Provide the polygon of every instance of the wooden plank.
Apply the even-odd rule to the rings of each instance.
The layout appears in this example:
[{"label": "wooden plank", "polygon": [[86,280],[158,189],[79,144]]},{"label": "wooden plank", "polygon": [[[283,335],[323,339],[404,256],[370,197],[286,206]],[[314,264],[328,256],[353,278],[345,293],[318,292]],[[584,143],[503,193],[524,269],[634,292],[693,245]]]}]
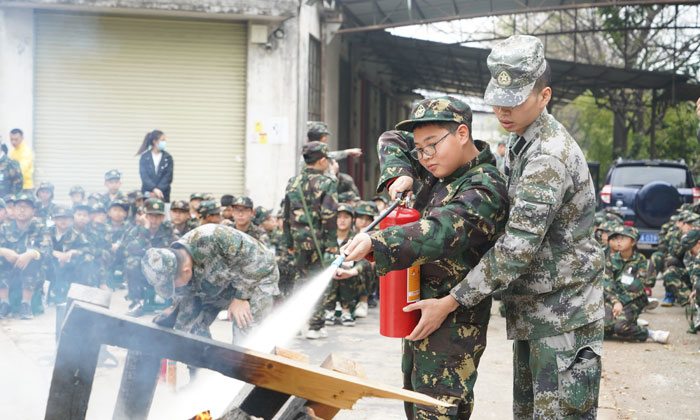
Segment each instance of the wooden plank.
[{"label": "wooden plank", "polygon": [[89,335],[82,336],[74,330],[64,331],[61,334],[58,346],[50,388],[45,415],[45,420],[84,420],[88,405],[100,348],[99,342]]},{"label": "wooden plank", "polygon": [[278,356],[255,351],[159,327],[153,324],[109,312],[104,309],[75,302],[70,309],[64,330],[80,324],[90,331],[80,331],[86,335],[92,335],[97,342],[127,348],[219,372],[226,376],[283,393],[297,396],[341,409],[349,409],[362,397],[390,398],[427,405],[449,407],[449,404],[418,393],[375,383],[368,380],[312,366]]},{"label": "wooden plank", "polygon": [[104,308],[109,308],[111,301],[112,292],[98,288],[88,286],[76,283],[72,283],[67,295],[68,305],[70,306],[71,301],[76,301],[89,303],[100,306]]},{"label": "wooden plank", "polygon": [[113,420],[146,420],[148,416],[157,384],[158,376],[162,360],[159,356],[150,354],[144,354],[138,351],[130,350],[127,355],[116,405],[113,415]]},{"label": "wooden plank", "polygon": [[276,346],[273,351],[273,354],[292,360],[298,361],[299,362],[309,364],[309,356],[305,354]]},{"label": "wooden plank", "polygon": [[366,378],[366,374],[364,368],[357,362],[337,355],[333,353],[330,353],[321,365],[321,367],[327,369],[361,378]]}]

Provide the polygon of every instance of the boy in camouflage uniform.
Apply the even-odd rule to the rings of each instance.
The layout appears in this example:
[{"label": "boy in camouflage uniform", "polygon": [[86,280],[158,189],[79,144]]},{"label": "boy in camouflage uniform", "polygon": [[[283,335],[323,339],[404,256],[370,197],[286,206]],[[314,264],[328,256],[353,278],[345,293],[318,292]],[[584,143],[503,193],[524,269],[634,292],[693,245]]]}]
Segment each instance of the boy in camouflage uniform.
[{"label": "boy in camouflage uniform", "polygon": [[144,204],[146,226],[136,225],[128,234],[124,250],[124,278],[127,284],[128,292],[127,299],[132,301],[131,308],[139,306],[133,314],[138,315],[167,307],[170,303],[157,302],[153,287],[148,284],[142,273],[141,266],[141,259],[148,248],[163,248],[168,246],[177,239],[172,223],[165,220],[165,204],[159,198],[148,198]]},{"label": "boy in camouflage uniform", "polygon": [[107,267],[111,252],[111,244],[107,238],[107,227],[106,223],[107,217],[106,211],[101,202],[97,201],[89,206],[88,210],[90,221],[87,227],[87,231],[88,237],[95,254],[95,259],[90,276],[89,285],[106,289],[108,288],[108,280]]},{"label": "boy in camouflage uniform", "polygon": [[79,185],[74,185],[69,191],[69,195],[72,205],[74,206],[78,203],[82,202],[85,198],[85,190]]},{"label": "boy in camouflage uniform", "polygon": [[594,187],[583,152],[563,126],[545,109],[551,98],[551,71],[544,57],[544,46],[536,37],[516,34],[496,45],[488,56],[487,64],[492,77],[484,96],[485,102],[492,106],[504,129],[510,133],[506,167],[510,213],[504,234],[459,285],[450,290],[447,309],[461,305],[472,308],[496,291],[501,289],[506,315],[508,338],[514,340],[514,358],[513,411],[515,419],[550,418],[592,419],[596,417],[601,365],[604,308],[602,280],[604,265],[603,254],[592,232],[596,200]]},{"label": "boy in camouflage uniform", "polygon": [[240,196],[235,198],[232,204],[233,208],[234,227],[238,230],[260,241],[269,248],[271,245],[268,235],[263,229],[252,223],[253,215],[253,200],[246,196]]},{"label": "boy in camouflage uniform", "polygon": [[196,222],[190,219],[189,214],[189,204],[183,200],[176,200],[171,203],[170,210],[170,217],[175,233],[178,238],[183,236],[188,232],[198,226]]},{"label": "boy in camouflage uniform", "polygon": [[[355,320],[351,313],[351,311],[362,292],[358,290],[363,281],[362,275],[364,270],[369,267],[374,271],[369,262],[365,259],[355,264],[344,264],[335,272],[334,279],[333,292],[331,296],[335,297],[329,304],[325,305],[326,311],[325,317],[326,321],[326,325],[332,325],[336,323],[335,310],[335,301],[337,300],[341,306],[341,316],[339,320],[343,326],[355,326]],[[355,210],[350,204],[341,203],[338,207],[337,221],[338,229],[337,233],[338,239],[338,246],[341,247],[349,243],[355,235],[352,230]]]},{"label": "boy in camouflage uniform", "polygon": [[127,204],[127,215],[128,217],[129,205],[128,197],[124,193],[120,191],[121,183],[121,174],[116,168],[105,172],[105,180],[104,184],[107,190],[101,197],[101,201],[104,207],[108,209],[110,208],[112,202],[117,201],[121,201]]},{"label": "boy in camouflage uniform", "polygon": [[4,197],[11,194],[16,194],[22,191],[23,179],[21,169],[19,163],[8,156],[6,150],[6,146],[2,145],[4,147],[0,151],[0,198]]},{"label": "boy in camouflage uniform", "polygon": [[41,182],[36,192],[36,196],[38,199],[37,208],[35,212],[35,217],[39,219],[43,224],[47,224],[56,208],[56,206],[53,202],[54,194],[54,187],[52,183],[48,182]]},{"label": "boy in camouflage uniform", "polygon": [[218,224],[222,223],[221,211],[221,207],[219,207],[215,201],[211,200],[204,200],[200,202],[198,208],[198,212],[201,221],[201,225],[210,224]]},{"label": "boy in camouflage uniform", "polygon": [[[34,197],[27,193],[20,193],[15,196],[14,221],[0,225],[0,318],[8,317],[12,308],[23,319],[29,319],[33,318],[31,302],[35,293],[42,288],[44,277],[44,267],[51,257],[51,240],[43,224],[34,218],[36,203]],[[21,303],[10,306],[11,296],[13,301]]]},{"label": "boy in camouflage uniform", "polygon": [[[329,164],[327,144],[317,141],[312,141],[304,145],[302,153],[306,165],[299,175],[291,178],[286,186],[283,210],[284,214],[284,246],[290,254],[294,254],[297,271],[294,286],[300,286],[302,281],[309,280],[313,274],[324,267],[324,255],[334,255],[337,251],[336,219],[337,205],[337,181],[323,175]],[[318,302],[313,316],[309,323],[309,329],[306,335],[309,339],[325,338],[328,334],[323,327],[325,322],[322,301]]]},{"label": "boy in camouflage uniform", "polygon": [[295,263],[293,253],[288,252],[284,239],[283,230],[283,210],[280,209],[277,216],[277,225],[273,231],[269,234],[271,246],[275,253],[280,275],[279,284],[280,294],[277,300],[281,300],[291,295],[294,287],[295,271]]},{"label": "boy in camouflage uniform", "polygon": [[[376,307],[376,300],[373,295],[377,290],[379,281],[374,262],[364,260],[359,263],[358,269],[360,273],[359,282],[355,283],[355,289],[358,302],[355,308],[354,313],[355,317],[360,318],[364,318],[368,316],[368,311],[369,307]],[[370,224],[378,214],[378,210],[375,202],[363,201],[359,201],[355,208],[355,231],[359,233]],[[370,305],[370,297],[372,297],[372,305]]]},{"label": "boy in camouflage uniform", "polygon": [[88,285],[88,278],[90,274],[90,267],[94,260],[94,251],[86,233],[74,228],[74,217],[73,210],[61,207],[57,207],[54,211],[52,218],[54,225],[48,229],[52,244],[52,256],[49,268],[51,285],[49,289],[47,300],[54,303],[65,303],[70,284],[74,282]]},{"label": "boy in camouflage uniform", "polygon": [[277,286],[279,276],[274,256],[264,245],[231,227],[213,224],[209,224],[194,229],[167,248],[150,248],[142,259],[142,272],[158,294],[165,299],[174,298],[175,303],[170,309],[154,319],[157,324],[193,334],[211,338],[209,327],[220,311],[227,310],[229,317],[233,321],[233,344],[240,344],[245,335],[263,319],[271,309],[273,296],[279,293]]},{"label": "boy in camouflage uniform", "polygon": [[106,233],[105,237],[108,244],[108,249],[109,253],[107,257],[106,267],[108,286],[113,289],[119,288],[123,288],[124,254],[124,249],[129,231],[133,228],[133,224],[126,220],[129,206],[127,202],[119,199],[113,201],[109,204],[108,211],[109,222],[106,225]]},{"label": "boy in camouflage uniform", "polygon": [[649,330],[636,324],[637,320],[642,311],[648,306],[649,302],[645,290],[647,260],[635,247],[639,236],[637,229],[628,226],[618,225],[610,234],[611,254],[607,262],[604,281],[605,305],[604,331],[606,337],[617,336],[644,342],[649,338],[660,343],[666,343],[669,335],[668,331]]},{"label": "boy in camouflage uniform", "polygon": [[199,222],[199,214],[198,210],[199,206],[203,200],[205,194],[199,193],[191,193],[189,202],[190,214],[190,218],[194,221]]},{"label": "boy in camouflage uniform", "polygon": [[685,305],[688,301],[691,286],[690,279],[686,264],[690,262],[686,254],[692,246],[685,238],[686,233],[692,230],[695,225],[700,223],[700,216],[688,210],[681,212],[675,226],[669,230],[667,236],[668,250],[664,259],[664,269],[662,276],[666,293],[665,297],[661,304],[662,306],[669,307],[673,305],[676,301],[681,305]]},{"label": "boy in camouflage uniform", "polygon": [[[348,157],[360,157],[363,151],[359,148],[353,148],[349,149],[336,151],[328,151],[329,166],[324,171],[325,176],[335,179],[338,168],[337,161],[346,159]],[[307,121],[307,142],[317,141],[322,143],[327,144],[330,133],[326,124],[321,121]],[[300,161],[300,167],[304,168],[306,164],[303,158]]]},{"label": "boy in camouflage uniform", "polygon": [[412,419],[468,419],[473,409],[473,390],[477,376],[477,368],[485,347],[491,300],[486,298],[473,308],[458,306],[438,319],[428,316],[426,311],[445,298],[452,287],[457,285],[503,232],[508,210],[506,186],[487,143],[471,137],[472,112],[468,105],[459,100],[446,96],[422,101],[412,110],[410,119],[397,124],[397,131],[384,132],[378,141],[381,175],[377,192],[387,188],[392,199],[400,192],[411,191],[416,195],[415,207],[422,212],[419,221],[370,233],[359,233],[344,250],[348,255],[346,261],[357,261],[373,250],[377,274],[384,275],[390,271],[420,265],[420,302],[407,306],[405,310],[422,310],[421,319],[413,332],[403,340],[402,369],[405,387],[455,405],[447,409],[405,403],[407,418]]}]

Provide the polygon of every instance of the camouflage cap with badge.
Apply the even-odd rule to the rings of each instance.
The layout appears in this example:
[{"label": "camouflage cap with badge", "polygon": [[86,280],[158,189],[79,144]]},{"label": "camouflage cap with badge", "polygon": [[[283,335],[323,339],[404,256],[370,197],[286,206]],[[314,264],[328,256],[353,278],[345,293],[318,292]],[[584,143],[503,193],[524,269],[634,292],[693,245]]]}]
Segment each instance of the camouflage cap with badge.
[{"label": "camouflage cap with badge", "polygon": [[21,202],[26,202],[30,203],[32,207],[36,207],[36,200],[34,196],[25,192],[20,192],[14,196],[14,201],[13,199],[14,204],[17,204]]},{"label": "camouflage cap with badge", "polygon": [[341,212],[345,212],[349,214],[353,217],[354,217],[355,213],[354,207],[349,204],[345,203],[340,203],[337,208],[337,212],[339,213]]},{"label": "camouflage cap with badge", "polygon": [[74,185],[76,186],[72,186],[69,191],[69,195],[72,195],[78,193],[85,195],[85,191],[83,187],[79,185]]},{"label": "camouflage cap with badge", "polygon": [[312,141],[305,144],[302,149],[302,153],[304,160],[307,164],[311,164],[319,160],[328,156],[328,147],[326,144],[319,141]]},{"label": "camouflage cap with badge", "polygon": [[355,207],[355,214],[358,216],[363,215],[373,217],[377,216],[378,211],[378,207],[377,209],[376,203],[368,201],[360,201]]},{"label": "camouflage cap with badge", "polygon": [[190,201],[198,199],[201,200],[205,199],[204,198],[204,194],[202,193],[192,193],[190,196]]},{"label": "camouflage cap with badge", "polygon": [[95,203],[89,205],[89,213],[93,214],[96,213],[106,213],[106,210],[102,202],[95,202]]},{"label": "camouflage cap with badge", "polygon": [[105,181],[116,180],[120,180],[121,178],[121,173],[116,169],[111,169],[105,173]]},{"label": "camouflage cap with badge", "polygon": [[215,201],[202,201],[199,205],[197,209],[198,213],[204,217],[211,215],[220,214],[221,209]]},{"label": "camouflage cap with badge", "polygon": [[90,212],[91,208],[91,205],[85,200],[80,200],[82,201],[78,201],[73,204],[73,211],[77,211],[81,210],[85,211]]},{"label": "camouflage cap with badge", "polygon": [[144,202],[143,206],[145,214],[152,214],[165,215],[165,206],[162,200],[155,198],[149,198]]},{"label": "camouflage cap with badge", "polygon": [[471,132],[472,118],[472,111],[468,104],[460,100],[450,96],[443,96],[441,97],[424,99],[417,104],[412,111],[409,119],[399,122],[395,128],[399,130],[412,132],[416,124],[426,122],[454,122],[460,124],[465,124]]},{"label": "camouflage cap with badge", "polygon": [[237,196],[233,201],[232,205],[235,206],[240,206],[252,209],[254,207],[252,199],[246,196]]},{"label": "camouflage cap with badge", "polygon": [[186,201],[182,200],[176,200],[171,203],[170,210],[186,211],[189,212],[189,205]]},{"label": "camouflage cap with badge", "polygon": [[320,121],[307,121],[307,133],[326,135],[330,134],[328,130],[327,126],[324,122]]},{"label": "camouflage cap with badge", "polygon": [[529,96],[538,78],[545,73],[547,64],[544,54],[544,46],[537,37],[526,35],[513,35],[494,46],[487,59],[487,65],[491,74],[491,78],[484,94],[484,100],[489,106],[508,107],[514,107],[523,103]]},{"label": "camouflage cap with badge", "polygon": [[128,212],[129,208],[129,203],[121,199],[117,199],[109,203],[109,209],[116,206],[119,207],[123,208],[124,210]]},{"label": "camouflage cap with badge", "polygon": [[177,272],[177,259],[175,254],[172,250],[163,248],[149,248],[141,260],[141,269],[143,274],[147,280],[153,287],[158,295],[166,299],[173,297],[175,288],[174,283],[175,276]]},{"label": "camouflage cap with badge", "polygon": [[639,233],[637,229],[631,226],[617,224],[612,226],[607,238],[612,239],[615,235],[620,235],[629,237],[635,241],[639,240]]},{"label": "camouflage cap with badge", "polygon": [[54,194],[54,186],[51,182],[45,181],[44,181],[40,183],[38,188],[37,189],[37,193],[42,190],[47,190],[51,192],[52,198]]},{"label": "camouflage cap with badge", "polygon": [[65,207],[60,206],[56,206],[54,210],[51,215],[52,219],[61,218],[72,218],[74,217],[73,210]]}]

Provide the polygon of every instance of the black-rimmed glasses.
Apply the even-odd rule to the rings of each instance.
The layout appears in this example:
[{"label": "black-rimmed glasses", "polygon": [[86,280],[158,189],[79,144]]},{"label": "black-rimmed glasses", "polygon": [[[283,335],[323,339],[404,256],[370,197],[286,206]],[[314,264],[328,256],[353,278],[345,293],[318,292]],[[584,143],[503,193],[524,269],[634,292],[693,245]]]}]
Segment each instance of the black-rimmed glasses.
[{"label": "black-rimmed glasses", "polygon": [[433,156],[436,152],[436,146],[442,141],[455,132],[459,126],[458,126],[453,129],[449,131],[437,141],[434,143],[421,149],[415,148],[409,152],[411,157],[417,160],[421,160],[424,156],[429,157]]}]

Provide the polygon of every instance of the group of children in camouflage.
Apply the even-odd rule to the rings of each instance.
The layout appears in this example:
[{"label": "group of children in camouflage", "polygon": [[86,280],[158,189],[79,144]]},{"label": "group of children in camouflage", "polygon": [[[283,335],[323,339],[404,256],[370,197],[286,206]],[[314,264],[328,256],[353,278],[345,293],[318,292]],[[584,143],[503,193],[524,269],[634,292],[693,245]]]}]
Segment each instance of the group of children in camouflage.
[{"label": "group of children in camouflage", "polygon": [[700,218],[697,207],[690,204],[683,204],[667,223],[662,226],[659,232],[658,248],[648,260],[636,247],[639,236],[637,229],[624,223],[622,214],[614,208],[609,208],[596,214],[596,236],[604,248],[606,257],[605,292],[605,331],[606,337],[614,336],[641,341],[649,339],[665,344],[669,338],[669,331],[647,329],[648,322],[638,318],[642,312],[654,309],[659,305],[658,299],[651,297],[651,289],[655,286],[657,281],[663,281],[665,296],[660,305],[668,307],[677,304],[686,306],[690,323],[689,332],[695,333],[700,324],[697,320],[697,314],[700,303],[697,291],[700,287]]}]

